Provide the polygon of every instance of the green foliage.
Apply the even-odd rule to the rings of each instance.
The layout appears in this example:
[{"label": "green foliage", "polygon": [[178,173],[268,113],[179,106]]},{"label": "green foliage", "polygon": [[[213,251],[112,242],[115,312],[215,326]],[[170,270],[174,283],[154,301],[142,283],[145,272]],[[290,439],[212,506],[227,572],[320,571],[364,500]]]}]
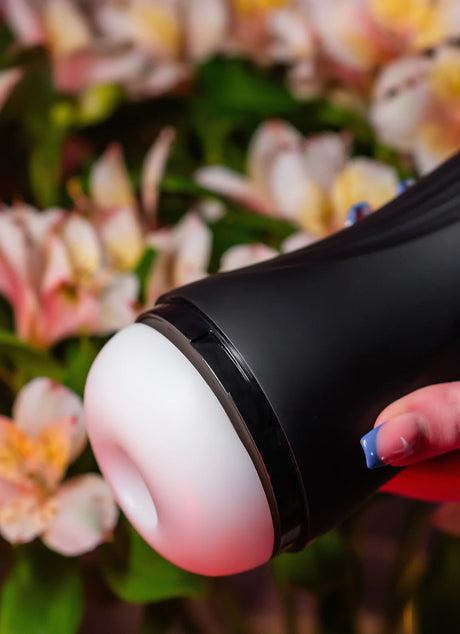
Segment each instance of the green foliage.
[{"label": "green foliage", "polygon": [[347,560],[346,545],[338,530],[334,530],[319,538],[299,553],[285,553],[275,558],[271,563],[275,577],[281,584],[292,584],[301,586],[315,593],[319,593],[342,584],[346,568]]},{"label": "green foliage", "polygon": [[132,527],[120,522],[117,532],[116,543],[103,549],[101,554],[103,575],[110,589],[122,600],[133,603],[155,602],[176,597],[193,597],[204,595],[205,585],[202,578],[179,568],[165,560],[150,547],[138,534]]},{"label": "green foliage", "polygon": [[83,609],[83,586],[78,562],[74,559],[63,558],[40,547],[18,547],[13,567],[2,588],[0,600],[0,634],[71,634],[78,631]]},{"label": "green foliage", "polygon": [[6,364],[8,363],[21,370],[23,382],[35,376],[47,376],[56,379],[60,379],[64,370],[63,366],[47,351],[38,349],[20,339],[10,332],[4,330],[0,330],[0,363]]},{"label": "green foliage", "polygon": [[62,371],[61,382],[69,388],[81,396],[83,395],[87,375],[94,360],[100,349],[101,345],[97,345],[96,340],[88,337],[83,337],[80,339],[74,340],[67,344],[65,352],[65,370]]},{"label": "green foliage", "polygon": [[146,287],[149,275],[151,268],[156,256],[156,252],[154,248],[149,248],[145,249],[145,250],[136,267],[135,273],[139,281],[141,292],[141,301],[145,301]]},{"label": "green foliage", "polygon": [[280,117],[288,115],[298,108],[298,102],[287,89],[281,80],[277,80],[267,72],[257,68],[249,62],[239,59],[226,60],[222,59],[215,59],[204,64],[198,72],[197,87],[197,105],[204,114],[222,117],[230,116],[233,121],[250,116],[258,118]]}]

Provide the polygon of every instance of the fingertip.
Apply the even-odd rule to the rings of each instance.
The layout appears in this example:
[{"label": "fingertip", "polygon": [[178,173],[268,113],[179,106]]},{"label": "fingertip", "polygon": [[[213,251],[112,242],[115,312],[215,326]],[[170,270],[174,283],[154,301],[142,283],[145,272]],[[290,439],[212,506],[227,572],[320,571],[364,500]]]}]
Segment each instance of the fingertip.
[{"label": "fingertip", "polygon": [[385,464],[380,458],[377,449],[377,437],[379,433],[381,425],[376,427],[370,431],[361,438],[360,443],[364,452],[365,457],[366,461],[366,465],[369,469],[373,469],[378,468],[385,466]]}]

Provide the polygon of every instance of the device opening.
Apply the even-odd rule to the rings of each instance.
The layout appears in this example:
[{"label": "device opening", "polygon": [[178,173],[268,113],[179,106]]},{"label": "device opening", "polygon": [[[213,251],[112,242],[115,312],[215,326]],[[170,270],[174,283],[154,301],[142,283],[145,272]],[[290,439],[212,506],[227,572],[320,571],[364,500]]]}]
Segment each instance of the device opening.
[{"label": "device opening", "polygon": [[158,520],[157,510],[153,498],[143,475],[124,449],[115,444],[110,451],[105,451],[104,470],[107,474],[106,478],[114,493],[120,506],[130,522],[137,528],[140,533],[149,533],[156,528]]}]

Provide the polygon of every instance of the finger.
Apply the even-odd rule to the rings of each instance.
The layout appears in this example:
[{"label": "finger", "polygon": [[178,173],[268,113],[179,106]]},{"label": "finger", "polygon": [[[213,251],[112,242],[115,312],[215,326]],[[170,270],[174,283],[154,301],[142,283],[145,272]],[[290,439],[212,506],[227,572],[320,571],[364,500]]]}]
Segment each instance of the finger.
[{"label": "finger", "polygon": [[460,382],[453,382],[426,387],[416,391],[391,404],[379,416],[373,429],[360,440],[366,457],[366,463],[369,468],[375,468],[387,464],[398,466],[410,465],[460,448]]}]

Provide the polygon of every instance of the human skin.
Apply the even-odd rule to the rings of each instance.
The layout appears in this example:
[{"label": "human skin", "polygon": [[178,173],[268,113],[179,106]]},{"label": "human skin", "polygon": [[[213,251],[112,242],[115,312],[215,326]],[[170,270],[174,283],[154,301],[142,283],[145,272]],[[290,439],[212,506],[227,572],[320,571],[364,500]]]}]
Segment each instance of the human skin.
[{"label": "human skin", "polygon": [[429,386],[418,390],[392,403],[381,412],[376,421],[374,427],[361,441],[369,469],[388,464],[405,468],[381,489],[383,490],[422,499],[437,501],[460,501],[460,381]]}]

